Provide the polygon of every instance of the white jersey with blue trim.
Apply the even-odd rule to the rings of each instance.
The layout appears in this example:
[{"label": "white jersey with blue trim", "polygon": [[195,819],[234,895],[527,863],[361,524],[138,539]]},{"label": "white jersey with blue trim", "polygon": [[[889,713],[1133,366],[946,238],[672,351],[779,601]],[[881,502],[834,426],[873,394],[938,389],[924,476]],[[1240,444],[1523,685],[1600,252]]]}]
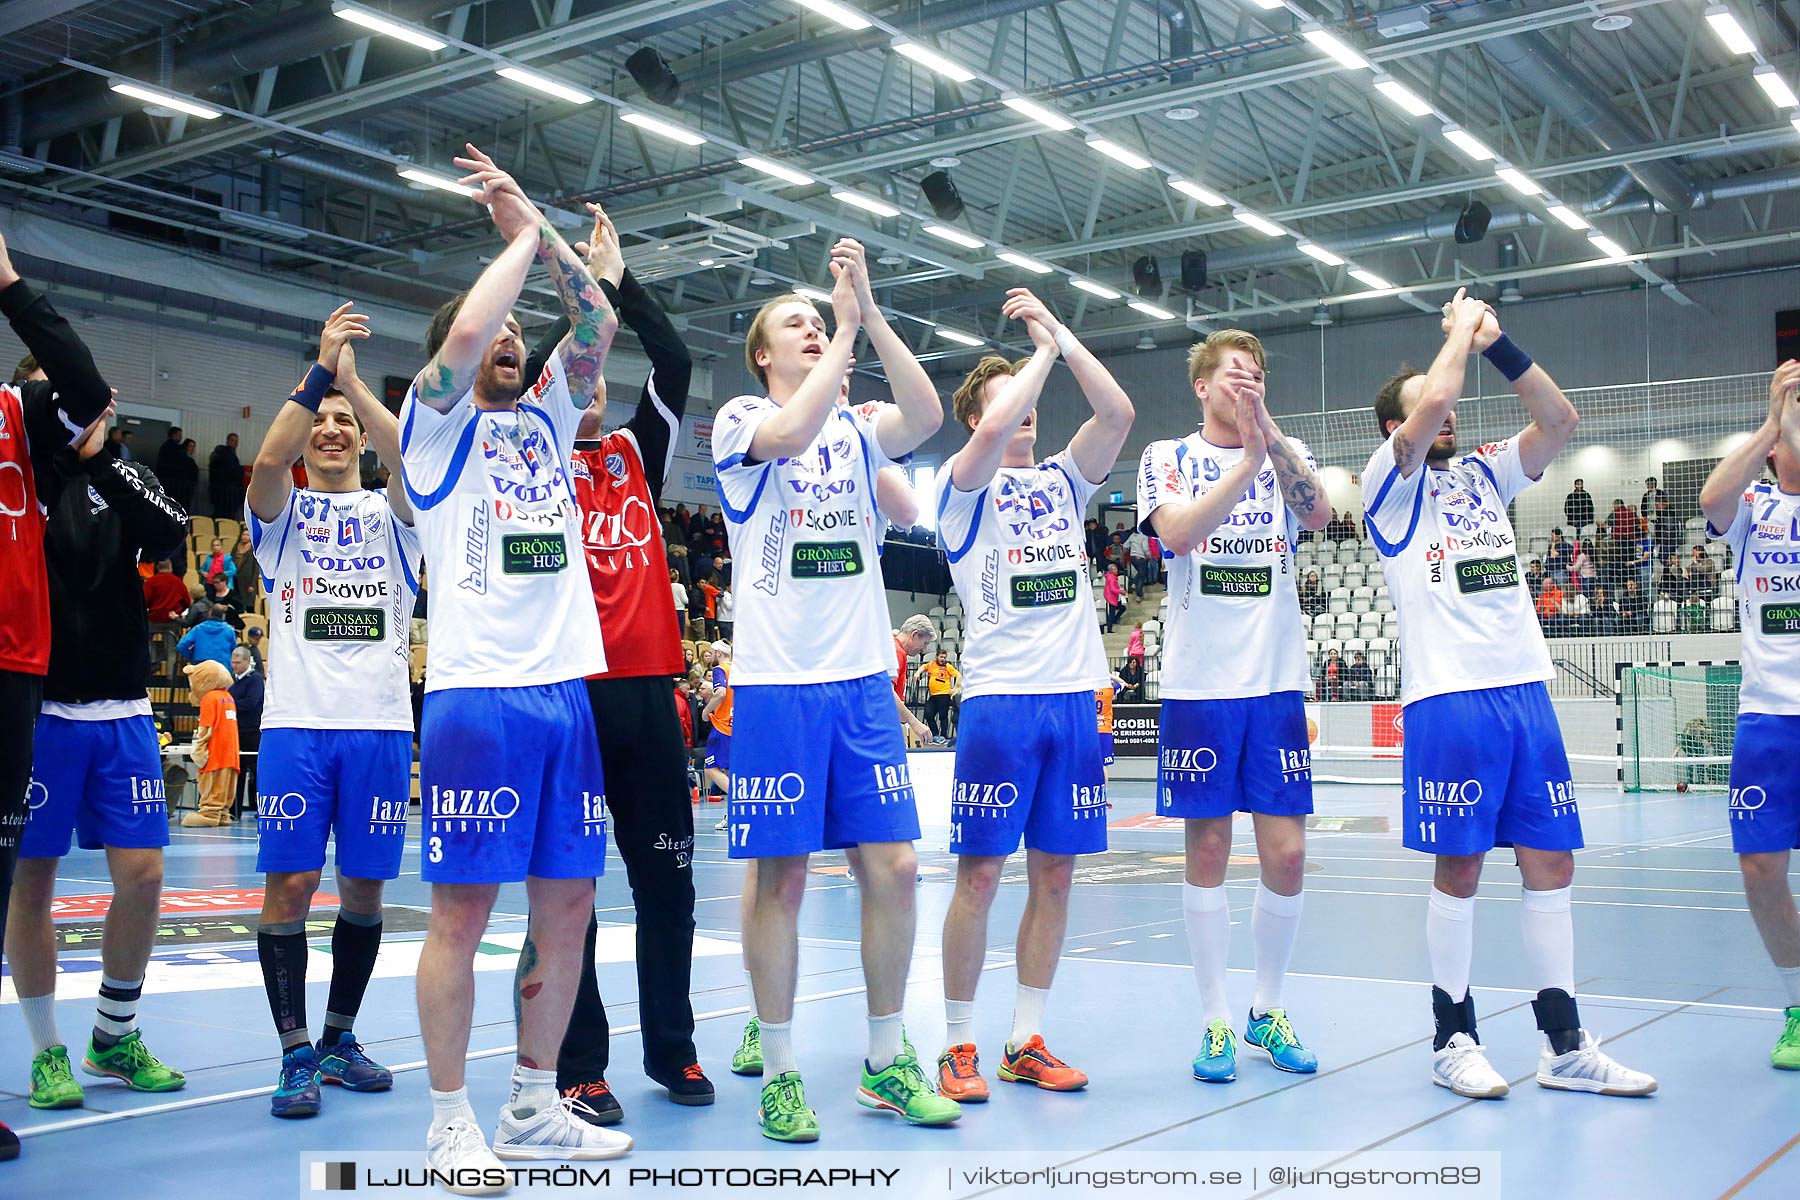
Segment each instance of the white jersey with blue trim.
[{"label": "white jersey with blue trim", "polygon": [[1092,597],[1082,512],[1099,485],[1086,480],[1066,450],[1030,467],[999,467],[986,486],[969,493],[954,486],[955,455],[940,467],[934,500],[939,532],[955,586],[966,612],[966,639],[960,659],[965,699],[986,695],[1042,695],[1092,691],[1106,685],[1109,674]]},{"label": "white jersey with blue trim", "polygon": [[597,614],[581,549],[580,518],[568,465],[582,410],[572,401],[561,361],[553,354],[534,386],[509,410],[479,410],[467,392],[444,414],[417,400],[415,380],[399,415],[405,484],[417,517],[431,586],[426,691],[468,687],[509,688],[563,682],[605,672],[606,664]]},{"label": "white jersey with blue trim", "polygon": [[[1177,555],[1164,546],[1170,606],[1162,656],[1161,696],[1169,700],[1247,698],[1308,689],[1310,683],[1294,565],[1292,516],[1285,504],[1272,466],[1266,458],[1254,481],[1229,514],[1195,551]],[[1142,455],[1138,478],[1137,523],[1146,536],[1157,535],[1151,515],[1166,503],[1190,503],[1208,494],[1244,457],[1244,448],[1214,446],[1197,431],[1184,438],[1153,441]],[[1287,442],[1309,465],[1316,465],[1310,450],[1296,438]]]},{"label": "white jersey with blue trim", "polygon": [[1775,715],[1800,715],[1800,496],[1783,492],[1775,483],[1760,481],[1742,493],[1732,524],[1722,533],[1708,526],[1709,535],[1728,544],[1735,562],[1742,647],[1742,678],[1739,700],[1739,712]]},{"label": "white jersey with blue trim", "polygon": [[880,525],[875,489],[875,473],[894,462],[882,451],[877,434],[878,417],[894,405],[873,402],[834,409],[809,448],[790,458],[756,462],[749,455],[755,431],[781,407],[765,396],[740,396],[727,403],[713,420],[712,447],[722,511],[726,517],[734,575],[733,686],[834,682],[887,673],[893,661],[889,619],[879,563]]},{"label": "white jersey with blue trim", "polygon": [[1547,681],[1554,677],[1553,665],[1518,558],[1516,537],[1506,507],[1534,481],[1523,470],[1516,438],[1487,444],[1436,469],[1422,463],[1410,478],[1400,476],[1391,438],[1375,451],[1362,478],[1365,512],[1372,541],[1382,555],[1383,571],[1400,626],[1403,704],[1433,696]]},{"label": "white jersey with blue trim", "polygon": [[409,670],[410,622],[417,596],[421,543],[417,530],[395,518],[386,493],[363,490],[333,493],[295,487],[280,515],[266,523],[246,509],[247,524],[269,615],[269,656],[262,728],[409,730],[413,727]]}]

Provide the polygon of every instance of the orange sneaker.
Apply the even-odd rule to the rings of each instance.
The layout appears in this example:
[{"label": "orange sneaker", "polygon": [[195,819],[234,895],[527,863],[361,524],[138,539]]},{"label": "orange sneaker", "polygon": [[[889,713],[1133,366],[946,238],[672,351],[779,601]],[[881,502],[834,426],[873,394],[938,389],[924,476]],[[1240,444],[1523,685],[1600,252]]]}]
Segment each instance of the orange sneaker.
[{"label": "orange sneaker", "polygon": [[983,1103],[989,1100],[989,1087],[979,1072],[979,1061],[975,1046],[969,1042],[950,1047],[938,1059],[938,1089],[941,1096],[963,1103]]},{"label": "orange sneaker", "polygon": [[1074,1091],[1084,1088],[1089,1081],[1085,1073],[1069,1066],[1048,1052],[1041,1035],[1034,1035],[1021,1047],[1015,1050],[1009,1044],[1003,1054],[998,1073],[1002,1081],[1031,1083],[1044,1090],[1061,1091]]}]

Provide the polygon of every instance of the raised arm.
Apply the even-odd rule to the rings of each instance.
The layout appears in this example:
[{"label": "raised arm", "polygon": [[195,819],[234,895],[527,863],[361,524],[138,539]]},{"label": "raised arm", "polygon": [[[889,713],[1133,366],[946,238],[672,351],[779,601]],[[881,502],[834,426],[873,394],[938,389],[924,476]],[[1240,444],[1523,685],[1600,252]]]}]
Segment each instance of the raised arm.
[{"label": "raised arm", "polygon": [[347,344],[340,351],[336,376],[337,386],[348,402],[367,439],[368,445],[390,472],[390,486],[387,493],[389,505],[396,519],[407,525],[414,524],[413,513],[401,482],[403,466],[397,417],[387,409],[358,376],[353,347]]},{"label": "raised arm", "polygon": [[31,450],[45,465],[48,478],[49,454],[74,443],[111,403],[112,392],[95,365],[88,347],[48,300],[21,278],[10,258],[4,238],[0,236],[0,311],[45,373],[47,380],[19,384],[27,425],[36,443]]},{"label": "raised arm", "polygon": [[1166,503],[1156,508],[1148,518],[1152,530],[1166,549],[1175,554],[1186,554],[1201,546],[1253,486],[1268,451],[1255,411],[1257,398],[1254,375],[1234,367],[1226,371],[1219,386],[1229,391],[1237,409],[1237,423],[1244,445],[1244,457],[1230,469],[1201,497],[1187,502]]},{"label": "raised arm", "polygon": [[1017,373],[1008,377],[997,396],[988,402],[964,449],[956,455],[952,472],[952,484],[962,493],[976,492],[987,486],[1001,463],[1008,445],[1025,418],[1035,407],[1046,379],[1058,356],[1053,335],[1046,327],[1034,320],[1027,320],[1027,329],[1035,347],[1034,354]]},{"label": "raised arm", "polygon": [[936,433],[943,423],[943,404],[932,382],[906,343],[887,322],[873,296],[864,248],[855,239],[843,238],[833,248],[834,259],[841,256],[853,272],[862,323],[887,376],[892,400],[897,408],[883,413],[876,431],[883,451],[889,458],[898,459],[910,453]]},{"label": "raised arm", "polygon": [[1263,397],[1259,395],[1255,402],[1256,415],[1268,448],[1267,453],[1285,504],[1298,520],[1302,527],[1316,532],[1324,529],[1332,515],[1324,485],[1313,465],[1289,443],[1268,411]]},{"label": "raised arm", "polygon": [[861,314],[854,280],[846,259],[835,254],[829,267],[835,278],[831,298],[836,328],[818,362],[779,410],[760,422],[752,439],[750,454],[755,461],[766,462],[794,456],[805,450],[817,436],[835,407],[843,376],[851,362]]},{"label": "raised arm", "polygon": [[1778,441],[1788,438],[1790,447],[1800,443],[1800,416],[1796,415],[1796,388],[1800,383],[1800,362],[1790,359],[1778,368],[1769,384],[1770,406],[1768,417],[1757,430],[1722,458],[1709,475],[1699,494],[1699,504],[1712,532],[1722,535],[1733,523],[1741,494],[1758,478],[1766,460]]},{"label": "raised arm", "polygon": [[1501,331],[1496,318],[1490,318],[1479,327],[1473,343],[1476,349],[1507,377],[1533,420],[1517,435],[1521,469],[1533,480],[1538,479],[1568,443],[1579,423],[1579,415],[1570,401],[1544,369],[1536,364]]},{"label": "raised arm", "polygon": [[604,362],[619,324],[614,306],[574,249],[567,244],[548,221],[540,216],[538,257],[543,260],[572,327],[557,349],[564,368],[572,401],[580,408],[587,408],[602,378]]},{"label": "raised arm", "polygon": [[1132,402],[1110,373],[1064,324],[1028,289],[1010,289],[1003,311],[1009,317],[1028,321],[1028,332],[1033,322],[1048,330],[1057,350],[1068,365],[1094,414],[1078,428],[1067,448],[1080,474],[1091,483],[1103,483],[1115,464],[1136,415]]},{"label": "raised arm", "polygon": [[1466,377],[1466,365],[1476,332],[1491,313],[1484,303],[1466,295],[1466,289],[1459,288],[1455,296],[1445,307],[1443,323],[1446,341],[1426,373],[1423,392],[1412,410],[1393,434],[1395,461],[1401,476],[1406,479],[1422,466],[1432,443],[1460,397]]},{"label": "raised arm", "polygon": [[368,337],[367,316],[351,312],[354,303],[346,302],[329,313],[322,331],[318,359],[275,416],[252,462],[251,478],[246,493],[246,506],[262,522],[274,521],[285,508],[293,486],[291,467],[302,457],[323,398],[339,373],[339,359],[350,341]]},{"label": "raised arm", "polygon": [[909,528],[916,524],[920,510],[919,502],[900,467],[888,466],[881,469],[876,476],[877,509],[895,526]]},{"label": "raised arm", "polygon": [[[75,446],[75,466],[82,478],[123,521],[131,544],[161,558],[181,546],[188,534],[188,515],[166,495],[155,476],[147,469],[104,452],[109,408],[88,429]],[[59,461],[68,463],[66,454]]]}]

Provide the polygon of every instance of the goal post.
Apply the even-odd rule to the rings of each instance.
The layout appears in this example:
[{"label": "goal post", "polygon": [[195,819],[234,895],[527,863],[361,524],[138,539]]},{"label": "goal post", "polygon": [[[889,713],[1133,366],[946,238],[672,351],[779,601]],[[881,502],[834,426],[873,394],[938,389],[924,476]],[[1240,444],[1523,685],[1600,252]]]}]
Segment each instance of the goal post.
[{"label": "goal post", "polygon": [[1697,791],[1720,792],[1727,791],[1741,684],[1741,666],[1736,662],[1649,662],[1618,665],[1616,694],[1620,788],[1628,792],[1657,791]]}]

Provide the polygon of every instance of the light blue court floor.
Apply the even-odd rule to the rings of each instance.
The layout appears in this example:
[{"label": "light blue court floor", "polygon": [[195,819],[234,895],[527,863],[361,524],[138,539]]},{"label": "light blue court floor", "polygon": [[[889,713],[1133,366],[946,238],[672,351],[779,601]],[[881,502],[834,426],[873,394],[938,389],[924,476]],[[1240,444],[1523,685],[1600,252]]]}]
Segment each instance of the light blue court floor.
[{"label": "light blue court floor", "polygon": [[[858,895],[836,855],[820,856],[805,904],[796,1043],[824,1139],[811,1149],[764,1141],[754,1123],[758,1086],[727,1071],[746,1013],[738,955],[738,866],[728,861],[713,804],[702,815],[695,853],[699,927],[693,989],[701,1059],[720,1093],[714,1108],[678,1109],[642,1076],[635,1032],[615,1032],[611,1079],[640,1150],[725,1151],[756,1165],[789,1165],[823,1151],[1034,1150],[1045,1167],[1101,1152],[1332,1150],[1355,1158],[1379,1151],[1499,1151],[1506,1197],[1792,1200],[1800,1194],[1800,1074],[1772,1071],[1766,1056],[1779,1030],[1779,993],[1743,902],[1719,796],[1583,794],[1588,848],[1579,853],[1575,890],[1579,986],[1585,1020],[1620,1060],[1660,1077],[1657,1095],[1636,1101],[1543,1091],[1534,1085],[1537,1041],[1517,924],[1518,878],[1507,853],[1493,855],[1477,918],[1476,989],[1483,1038],[1514,1091],[1504,1102],[1466,1102],[1429,1083],[1430,1016],[1423,928],[1431,865],[1399,846],[1397,794],[1376,786],[1323,785],[1309,849],[1308,900],[1285,1004],[1323,1066],[1315,1077],[1284,1075],[1244,1052],[1234,1085],[1199,1085],[1188,1074],[1200,1031],[1180,909],[1181,831],[1149,817],[1150,784],[1115,783],[1112,850],[1082,866],[1045,1032],[1051,1049],[1093,1077],[1085,1094],[1051,1095],[994,1079],[1013,999],[1010,944],[1025,893],[1022,865],[1010,873],[993,912],[993,949],[977,1004],[977,1032],[994,1098],[949,1130],[912,1130],[853,1101],[865,1014],[858,954]],[[391,1094],[362,1097],[327,1088],[323,1115],[307,1122],[275,1122],[266,1108],[278,1061],[254,952],[254,833],[245,825],[223,831],[178,831],[168,858],[167,918],[140,1015],[149,1044],[191,1081],[181,1094],[148,1097],[90,1080],[86,1110],[40,1114],[25,1105],[29,1045],[9,983],[0,992],[0,1116],[25,1136],[23,1158],[0,1166],[0,1197],[184,1199],[293,1195],[305,1150],[421,1150],[430,1114],[411,984],[428,903],[415,844],[388,898],[388,940],[357,1029],[374,1056],[403,1069]],[[938,943],[954,870],[945,846],[949,755],[915,756],[925,822],[918,944],[906,1014],[911,1038],[933,1057],[943,1033]],[[506,887],[480,960],[470,1090],[484,1120],[499,1110],[510,1072],[512,967],[526,911],[522,887]],[[98,974],[96,903],[108,890],[101,856],[79,852],[66,860],[58,892],[67,911],[59,1024],[75,1047],[86,1038]],[[602,982],[616,1027],[636,1028],[630,901],[616,856],[600,886]],[[1252,859],[1232,869],[1232,997],[1240,1014],[1250,1003]],[[318,908],[309,1009],[316,1031],[324,1010],[330,904]],[[1238,854],[1253,855],[1247,823],[1239,823]]]}]

